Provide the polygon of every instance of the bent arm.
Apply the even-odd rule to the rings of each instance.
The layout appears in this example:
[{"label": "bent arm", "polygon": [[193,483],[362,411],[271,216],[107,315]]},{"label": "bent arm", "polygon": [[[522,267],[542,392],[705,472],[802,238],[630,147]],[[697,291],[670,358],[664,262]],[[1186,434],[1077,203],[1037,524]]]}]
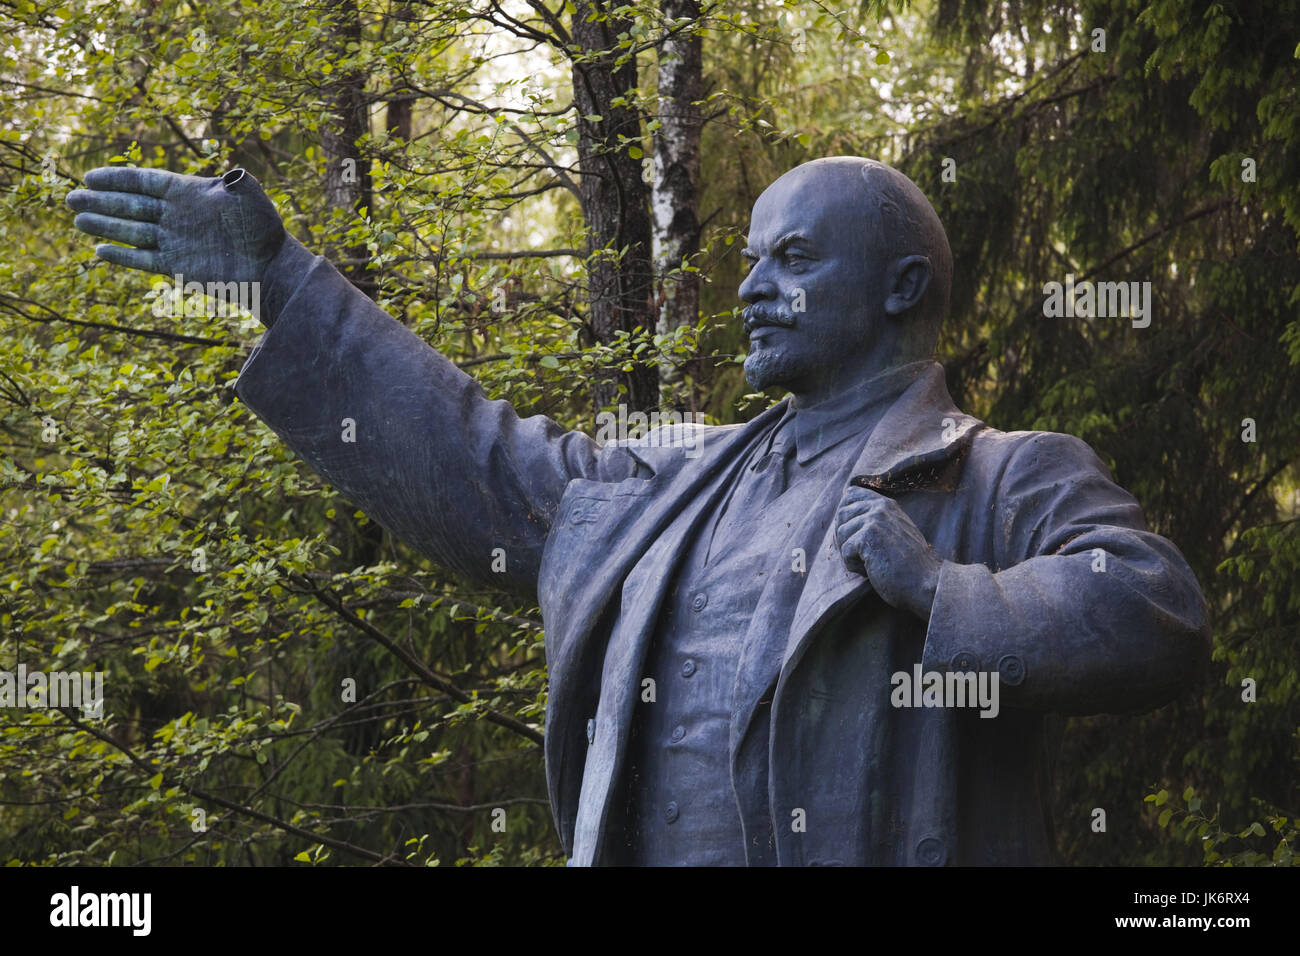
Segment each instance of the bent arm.
[{"label": "bent arm", "polygon": [[1149,710],[1168,701],[1196,682],[1208,658],[1210,633],[1206,603],[1194,575],[1172,542],[1147,531],[1136,501],[1110,480],[1105,468],[1084,442],[1070,436],[1040,433],[1020,446],[1004,471],[995,502],[996,572],[981,564],[942,564],[923,654],[924,670],[997,670],[1004,705],[1072,714]]},{"label": "bent arm", "polygon": [[377,306],[328,263],[291,239],[291,248],[278,258],[266,283],[275,299],[272,326],[247,360],[235,386],[238,395],[281,439],[345,496],[391,532],[447,568],[481,581],[534,598],[544,543],[564,489],[571,479],[620,480],[633,475],[637,462],[614,445],[603,451],[585,434],[565,431],[542,415],[521,419],[505,401],[489,401],[475,381]]}]

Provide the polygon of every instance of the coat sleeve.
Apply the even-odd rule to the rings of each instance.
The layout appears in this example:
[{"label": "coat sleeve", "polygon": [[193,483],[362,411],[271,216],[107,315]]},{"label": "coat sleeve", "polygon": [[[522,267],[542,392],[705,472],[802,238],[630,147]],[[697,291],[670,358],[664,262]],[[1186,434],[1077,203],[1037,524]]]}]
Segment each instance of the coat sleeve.
[{"label": "coat sleeve", "polygon": [[1084,442],[1066,434],[1036,433],[1017,447],[1002,471],[993,502],[992,565],[945,562],[940,573],[922,660],[924,671],[997,671],[1001,705],[1071,714],[1114,713],[1153,709],[1193,686],[1208,661],[1210,633],[1206,603],[1193,573],[1173,543],[1147,530],[1136,500],[1112,482],[1104,465]]},{"label": "coat sleeve", "polygon": [[587,435],[566,431],[542,415],[521,419],[506,401],[489,401],[475,381],[376,305],[322,258],[304,251],[295,266],[303,276],[237,378],[236,393],[290,447],[347,498],[391,532],[448,569],[534,599],[543,546],[567,483],[575,477],[612,482],[636,475],[637,461],[612,443],[603,450]]}]

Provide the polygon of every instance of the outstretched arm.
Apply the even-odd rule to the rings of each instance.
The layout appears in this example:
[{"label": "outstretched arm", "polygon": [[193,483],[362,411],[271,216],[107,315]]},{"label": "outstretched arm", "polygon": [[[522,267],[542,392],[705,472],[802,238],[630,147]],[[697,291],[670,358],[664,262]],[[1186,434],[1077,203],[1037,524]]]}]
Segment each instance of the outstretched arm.
[{"label": "outstretched arm", "polygon": [[287,234],[271,202],[253,177],[241,169],[210,179],[157,170],[115,167],[92,170],[86,177],[87,189],[73,191],[67,199],[83,232],[133,245],[99,245],[95,253],[109,262],[194,282],[260,282],[261,319],[270,329],[244,367],[236,387],[241,399],[327,480],[389,530],[451,570],[533,597],[544,543],[563,491],[573,477],[613,482],[634,475],[639,465],[625,450],[612,446],[603,451],[585,434],[565,431],[544,416],[520,419],[505,401],[489,401],[474,381],[368,299],[329,264]]},{"label": "outstretched arm", "polygon": [[608,445],[603,452],[588,435],[565,431],[543,415],[520,419],[506,401],[489,401],[475,381],[374,304],[322,258],[305,254],[283,264],[302,278],[275,323],[246,364],[236,385],[240,398],[334,486],[392,532],[448,568],[490,583],[533,596],[544,543],[567,483],[574,477],[613,482],[634,475],[637,463],[626,450]]}]

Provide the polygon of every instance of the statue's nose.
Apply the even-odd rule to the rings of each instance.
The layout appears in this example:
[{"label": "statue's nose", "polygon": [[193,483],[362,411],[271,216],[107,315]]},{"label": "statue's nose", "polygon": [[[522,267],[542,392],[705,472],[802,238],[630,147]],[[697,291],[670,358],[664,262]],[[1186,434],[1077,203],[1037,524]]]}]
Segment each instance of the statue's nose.
[{"label": "statue's nose", "polygon": [[759,260],[752,268],[739,287],[737,296],[748,305],[761,300],[777,298],[777,289],[770,276],[770,271],[764,260]]}]

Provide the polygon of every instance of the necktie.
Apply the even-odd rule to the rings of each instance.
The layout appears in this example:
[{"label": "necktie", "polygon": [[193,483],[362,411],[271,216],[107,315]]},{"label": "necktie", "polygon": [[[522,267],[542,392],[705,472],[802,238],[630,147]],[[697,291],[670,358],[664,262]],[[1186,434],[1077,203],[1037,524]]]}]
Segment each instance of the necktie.
[{"label": "necktie", "polygon": [[769,442],[767,452],[759,457],[748,466],[748,475],[741,480],[738,492],[739,502],[733,497],[733,504],[739,505],[740,510],[755,513],[785,491],[789,477],[789,463],[795,451],[795,444],[791,430],[784,419],[777,427]]}]

